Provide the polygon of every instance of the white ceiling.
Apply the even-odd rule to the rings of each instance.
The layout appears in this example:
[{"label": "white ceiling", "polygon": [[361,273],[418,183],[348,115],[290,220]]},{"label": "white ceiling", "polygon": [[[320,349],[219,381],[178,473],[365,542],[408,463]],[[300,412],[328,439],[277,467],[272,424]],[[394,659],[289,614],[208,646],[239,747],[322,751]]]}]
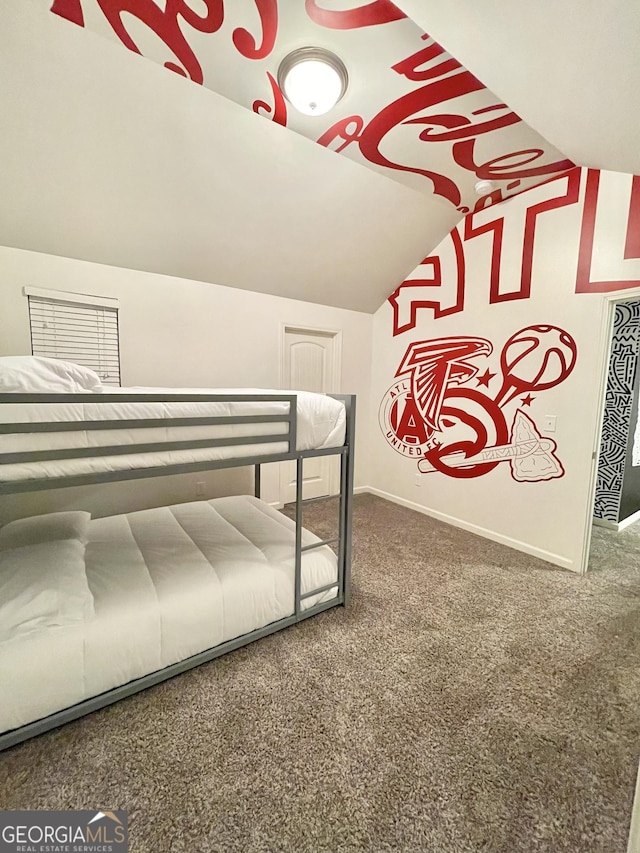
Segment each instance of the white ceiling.
[{"label": "white ceiling", "polygon": [[544,0],[505,5],[504,0],[461,0],[451,4],[438,0],[395,0],[395,4],[403,9],[420,27],[424,28],[546,139],[578,165],[640,175],[640,3],[636,0]]},{"label": "white ceiling", "polygon": [[350,161],[112,43],[22,0],[3,0],[0,12],[0,106],[4,128],[0,140],[0,243],[9,246],[193,279],[368,312],[375,311],[391,291],[452,228],[459,214],[441,198],[425,195]]},{"label": "white ceiling", "polygon": [[[53,8],[77,27],[72,9],[81,9],[83,28],[100,35],[176,72],[310,139],[318,141],[344,156],[428,195],[437,194],[464,214],[479,201],[474,186],[487,170],[499,183],[501,199],[539,183],[573,165],[460,64],[428,35],[387,0],[364,7],[349,0],[302,0],[209,2],[208,11],[225,10],[222,17],[212,14],[208,27],[197,16],[187,19],[186,12],[162,13],[146,0],[120,0],[106,4],[97,0],[57,0]],[[342,58],[348,68],[349,84],[345,96],[333,110],[322,116],[303,116],[280,98],[278,109],[271,81],[276,81],[280,62],[293,49],[307,45],[326,47]],[[359,126],[360,138],[345,145],[345,138],[330,132],[335,123],[346,121],[350,134]],[[259,59],[253,56],[253,45],[261,46]],[[38,0],[47,12],[51,0]],[[113,11],[126,6],[127,13],[120,15]],[[265,11],[262,21],[258,13],[258,4]]]},{"label": "white ceiling", "polygon": [[[473,187],[479,177],[499,177],[502,197],[539,182],[570,163],[640,173],[639,120],[634,106],[640,86],[640,4],[617,0],[538,0],[508,13],[499,0],[459,0],[455,5],[426,0],[396,0],[409,16],[375,26],[345,28],[311,20],[310,7],[332,9],[331,17],[351,10],[393,8],[386,2],[368,4],[351,0],[279,0],[277,37],[263,58],[251,60],[237,49],[237,33],[243,28],[260,43],[262,31],[255,0],[224,3],[224,25],[206,34],[183,23],[181,32],[204,86],[178,75],[180,57],[135,14],[122,15],[124,28],[144,57],[127,50],[108,22],[97,0],[54,0],[60,8],[83,10],[84,28],[50,12],[52,0],[2,0],[0,11],[0,104],[4,128],[0,140],[0,244],[373,312],[447,234],[465,210],[479,202]],[[319,124],[288,111],[285,128],[272,121],[274,96],[269,80],[285,53],[306,43],[323,44],[341,55],[350,71],[348,96]],[[340,137],[325,146],[315,144],[335,121],[361,117],[364,137],[336,153]],[[433,51],[428,61],[416,62],[413,81],[392,67],[427,48]],[[456,82],[473,79],[450,55],[454,56],[482,81],[472,91],[455,94]],[[533,150],[538,174],[527,174],[526,149]],[[202,14],[217,4],[191,0],[189,6]],[[434,195],[434,180],[423,173],[441,176],[445,189]],[[155,4],[128,0],[129,8],[150,10]],[[432,82],[439,81],[440,96],[429,101]],[[186,8],[157,1],[157,8]],[[435,39],[450,52],[439,54]]]}]

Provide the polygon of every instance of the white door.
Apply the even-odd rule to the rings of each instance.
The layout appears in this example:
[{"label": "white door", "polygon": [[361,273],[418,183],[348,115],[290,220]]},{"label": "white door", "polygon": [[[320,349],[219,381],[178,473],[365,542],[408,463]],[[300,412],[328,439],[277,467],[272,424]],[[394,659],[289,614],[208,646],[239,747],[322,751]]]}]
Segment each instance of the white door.
[{"label": "white door", "polygon": [[[288,390],[312,391],[318,393],[337,393],[339,389],[339,335],[335,332],[324,332],[285,327],[282,370],[282,388]],[[303,495],[305,499],[339,493],[339,456],[305,458],[303,465]],[[288,504],[296,499],[296,462],[287,462],[280,465],[280,501]]]}]

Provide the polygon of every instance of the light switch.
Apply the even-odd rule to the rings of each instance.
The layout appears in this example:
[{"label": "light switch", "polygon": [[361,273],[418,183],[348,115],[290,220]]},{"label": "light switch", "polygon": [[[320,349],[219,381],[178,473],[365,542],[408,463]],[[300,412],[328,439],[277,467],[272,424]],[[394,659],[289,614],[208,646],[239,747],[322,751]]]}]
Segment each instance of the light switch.
[{"label": "light switch", "polygon": [[552,433],[556,431],[556,415],[545,415],[543,421],[543,431],[548,433]]}]

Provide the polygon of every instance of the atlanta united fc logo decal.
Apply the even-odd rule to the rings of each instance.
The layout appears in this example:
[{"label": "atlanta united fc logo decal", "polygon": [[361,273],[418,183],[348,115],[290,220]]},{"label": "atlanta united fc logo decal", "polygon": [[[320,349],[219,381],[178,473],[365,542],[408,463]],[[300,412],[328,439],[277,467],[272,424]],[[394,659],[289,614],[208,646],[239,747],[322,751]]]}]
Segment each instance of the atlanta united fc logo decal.
[{"label": "atlanta united fc logo decal", "polygon": [[[440,472],[457,479],[482,476],[505,462],[509,463],[512,478],[520,482],[544,481],[563,477],[564,469],[556,453],[556,442],[542,435],[532,415],[531,405],[542,392],[563,382],[573,370],[577,357],[577,346],[572,336],[557,326],[537,325],[523,328],[510,337],[500,352],[499,366],[493,373],[485,360],[493,354],[493,345],[488,339],[473,337],[448,337],[410,343],[396,373],[396,381],[385,393],[379,409],[379,425],[387,441],[394,450],[405,457],[415,459],[420,473]],[[517,407],[507,419],[511,402]],[[489,387],[495,378],[495,391]]]},{"label": "atlanta united fc logo decal", "polygon": [[423,449],[428,440],[425,425],[417,409],[411,390],[411,384],[408,378],[394,384],[387,392],[382,401],[379,412],[379,420],[380,426],[390,445],[398,452],[405,456],[417,458],[423,455]]}]

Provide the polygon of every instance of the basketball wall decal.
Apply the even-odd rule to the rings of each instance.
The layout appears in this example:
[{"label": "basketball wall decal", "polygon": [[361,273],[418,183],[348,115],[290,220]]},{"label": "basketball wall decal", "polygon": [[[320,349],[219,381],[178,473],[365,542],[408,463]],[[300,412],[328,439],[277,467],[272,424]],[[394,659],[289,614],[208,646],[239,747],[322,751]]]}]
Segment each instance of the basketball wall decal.
[{"label": "basketball wall decal", "polygon": [[551,325],[532,325],[519,330],[506,341],[500,356],[500,364],[503,376],[503,385],[495,401],[502,406],[518,394],[525,392],[537,392],[553,387],[566,379],[574,368],[577,358],[577,345],[572,336],[561,328]]}]

